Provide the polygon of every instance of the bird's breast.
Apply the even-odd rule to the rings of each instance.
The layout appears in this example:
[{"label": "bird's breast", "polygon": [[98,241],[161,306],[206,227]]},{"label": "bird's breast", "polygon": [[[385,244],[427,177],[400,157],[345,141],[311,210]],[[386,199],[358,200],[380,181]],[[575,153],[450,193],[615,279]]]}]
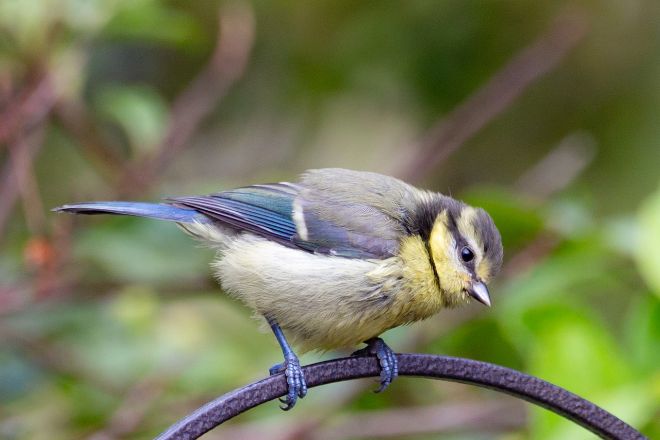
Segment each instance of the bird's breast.
[{"label": "bird's breast", "polygon": [[403,244],[404,255],[383,260],[365,260],[313,254],[300,250],[289,248],[255,236],[243,235],[233,241],[213,265],[224,289],[261,315],[277,320],[293,343],[305,351],[315,349],[325,350],[342,347],[352,347],[393,327],[430,316],[436,311],[433,295],[426,290],[431,288],[423,277],[423,266],[417,258],[405,260],[406,255],[411,256],[416,243]]}]

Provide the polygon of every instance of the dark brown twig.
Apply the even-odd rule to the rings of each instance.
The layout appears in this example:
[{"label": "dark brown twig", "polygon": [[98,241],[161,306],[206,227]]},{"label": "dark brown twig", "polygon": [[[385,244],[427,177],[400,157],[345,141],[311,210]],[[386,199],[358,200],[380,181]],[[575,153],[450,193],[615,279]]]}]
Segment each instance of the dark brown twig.
[{"label": "dark brown twig", "polygon": [[582,12],[572,11],[558,16],[550,28],[534,42],[524,49],[500,70],[491,77],[489,81],[433,126],[416,148],[418,153],[411,154],[412,160],[403,166],[399,174],[404,180],[417,181],[427,175],[455,151],[491,121],[509,107],[513,101],[542,76],[558,66],[565,57],[586,35],[588,28],[588,19]]}]

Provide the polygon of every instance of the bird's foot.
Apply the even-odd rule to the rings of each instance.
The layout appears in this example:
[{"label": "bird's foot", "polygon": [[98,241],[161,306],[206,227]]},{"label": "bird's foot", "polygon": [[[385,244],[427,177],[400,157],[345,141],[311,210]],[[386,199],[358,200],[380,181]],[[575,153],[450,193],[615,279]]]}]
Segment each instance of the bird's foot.
[{"label": "bird's foot", "polygon": [[269,370],[271,376],[283,372],[286,377],[288,388],[288,393],[286,397],[278,400],[285,405],[280,407],[281,409],[287,411],[294,407],[298,398],[304,398],[307,392],[307,387],[303,372],[298,359],[295,355],[288,355],[283,363],[274,365]]},{"label": "bird's foot", "polygon": [[380,338],[373,338],[365,342],[368,346],[359,350],[358,350],[351,355],[356,356],[377,356],[381,368],[380,379],[380,387],[374,392],[379,393],[385,390],[398,375],[398,362],[395,354],[389,346]]}]

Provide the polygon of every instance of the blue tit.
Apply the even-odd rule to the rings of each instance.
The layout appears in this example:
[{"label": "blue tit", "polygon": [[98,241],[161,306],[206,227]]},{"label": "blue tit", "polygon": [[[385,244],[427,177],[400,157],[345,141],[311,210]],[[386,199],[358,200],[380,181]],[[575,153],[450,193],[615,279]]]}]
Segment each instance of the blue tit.
[{"label": "blue tit", "polygon": [[487,285],[500,269],[503,253],[500,235],[491,217],[482,209],[472,207],[442,194],[418,189],[400,180],[380,174],[339,169],[308,170],[297,183],[258,184],[208,195],[172,198],[161,204],[130,202],[92,202],[64,205],[54,210],[80,214],[119,214],[173,221],[189,234],[218,250],[212,266],[224,290],[250,307],[272,330],[283,352],[284,362],[271,368],[271,374],[285,373],[288,385],[284,409],[291,409],[307,390],[300,363],[289,342],[302,352],[353,347],[364,342],[367,346],[355,354],[376,355],[381,366],[380,391],[386,388],[397,375],[397,363],[393,351],[377,336],[389,329],[428,318],[443,309],[468,303],[472,299],[489,306],[490,300]]}]

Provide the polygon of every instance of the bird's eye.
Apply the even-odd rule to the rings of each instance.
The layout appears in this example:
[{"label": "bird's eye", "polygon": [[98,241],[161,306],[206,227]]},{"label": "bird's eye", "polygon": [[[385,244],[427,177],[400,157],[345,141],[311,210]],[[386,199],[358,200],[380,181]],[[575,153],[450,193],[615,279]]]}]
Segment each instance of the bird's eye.
[{"label": "bird's eye", "polygon": [[464,262],[468,262],[474,259],[474,255],[473,251],[468,247],[466,246],[462,248],[461,253],[461,257]]}]

